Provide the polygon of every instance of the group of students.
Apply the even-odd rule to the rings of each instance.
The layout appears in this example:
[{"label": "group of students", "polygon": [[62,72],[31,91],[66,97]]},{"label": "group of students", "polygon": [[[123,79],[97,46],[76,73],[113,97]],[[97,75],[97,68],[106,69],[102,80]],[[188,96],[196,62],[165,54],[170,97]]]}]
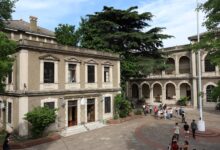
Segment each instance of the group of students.
[{"label": "group of students", "polygon": [[[189,144],[188,140],[185,139],[190,138],[189,137],[190,131],[189,132],[190,128],[190,127],[188,123],[186,122],[185,122],[183,127],[185,136],[185,138],[184,144],[181,148],[178,144],[180,132],[180,127],[177,122],[175,125],[174,130],[174,136],[173,134],[172,139],[170,145],[168,147],[169,150],[189,150]],[[192,134],[194,139],[196,138],[195,133],[197,129],[197,125],[195,121],[196,120],[192,120],[191,125]]]}]

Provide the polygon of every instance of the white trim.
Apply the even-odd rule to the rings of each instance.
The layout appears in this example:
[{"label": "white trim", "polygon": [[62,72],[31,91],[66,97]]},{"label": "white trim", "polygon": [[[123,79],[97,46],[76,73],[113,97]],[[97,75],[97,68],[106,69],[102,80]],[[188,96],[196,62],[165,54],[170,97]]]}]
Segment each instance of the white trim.
[{"label": "white trim", "polygon": [[[6,101],[7,105],[6,103],[6,122],[7,126],[12,127],[13,127],[14,121],[13,119],[14,115],[13,116],[14,111],[13,107],[14,105],[13,104],[13,100],[10,98],[9,97]],[[11,123],[8,123],[8,105],[9,101],[11,104]]]},{"label": "white trim", "polygon": [[45,99],[42,99],[41,102],[41,107],[44,107],[44,103],[49,102],[54,102],[54,106],[56,110],[58,107],[58,99],[57,98],[53,98],[49,97]]},{"label": "white trim", "polygon": [[[102,87],[105,88],[112,88],[113,86],[113,77],[112,70],[112,66],[108,65],[102,65]],[[104,82],[104,67],[109,67],[109,82]]]},{"label": "white trim", "polygon": [[[97,64],[91,64],[87,63],[86,65],[85,63],[85,88],[93,89],[98,87],[97,80],[98,67]],[[94,66],[95,80],[95,82],[93,83],[88,83],[88,66],[91,66],[89,65]]]},{"label": "white trim", "polygon": [[28,111],[28,97],[21,97],[18,99],[19,105],[19,135],[22,136],[28,135],[28,122],[24,119],[25,115]]},{"label": "white trim", "polygon": [[81,99],[79,98],[73,99],[75,98],[71,99],[66,99],[65,102],[65,127],[68,128],[68,101],[77,101],[77,125],[80,125],[81,123]]},{"label": "white trim", "polygon": [[165,90],[167,85],[168,84],[170,83],[174,85],[175,89],[177,88],[175,83],[172,81],[167,81],[164,85]]},{"label": "white trim", "polygon": [[[54,90],[58,89],[58,61],[48,60],[40,60],[40,90]],[[54,83],[44,83],[44,62],[50,62],[54,63]]]},{"label": "white trim", "polygon": [[150,84],[146,81],[145,81],[140,84],[141,89],[143,85],[146,84],[149,86],[150,89]]},{"label": "white trim", "polygon": [[161,87],[162,88],[163,88],[162,84],[159,82],[157,81],[151,84],[151,88],[154,88],[154,85],[158,83]]},{"label": "white trim", "polygon": [[181,84],[185,84],[184,83],[189,85],[191,89],[191,84],[186,80],[183,81],[179,82],[177,86],[180,90],[180,88]]},{"label": "white trim", "polygon": [[212,82],[209,82],[207,83],[203,86],[203,95],[204,103],[217,103],[215,102],[209,102],[207,101],[206,92],[207,86],[211,85],[215,87],[218,85]]},{"label": "white trim", "polygon": [[[72,62],[67,61],[69,62],[65,62],[65,89],[80,89],[80,63]],[[68,65],[71,64],[75,64],[76,66],[76,73],[75,71],[76,75],[76,82],[70,83],[69,84],[68,77]]]},{"label": "white trim", "polygon": [[[21,90],[27,90],[28,88],[28,51],[26,50],[21,50],[19,54],[19,61],[20,59],[19,64],[19,88]],[[25,83],[26,87],[25,89],[24,85]]]},{"label": "white trim", "polygon": [[[113,117],[113,98],[112,94],[111,94],[107,93],[109,94],[104,94],[101,101],[102,103],[103,110],[103,114],[101,115],[103,115],[103,119],[109,119]],[[110,105],[111,109],[111,112],[109,113],[105,113],[105,99],[106,97],[110,97],[111,103],[111,107]]]},{"label": "white trim", "polygon": [[118,70],[117,74],[118,82],[118,86],[120,89],[121,85],[121,78],[120,65],[120,61],[118,61],[117,64],[117,72]]}]

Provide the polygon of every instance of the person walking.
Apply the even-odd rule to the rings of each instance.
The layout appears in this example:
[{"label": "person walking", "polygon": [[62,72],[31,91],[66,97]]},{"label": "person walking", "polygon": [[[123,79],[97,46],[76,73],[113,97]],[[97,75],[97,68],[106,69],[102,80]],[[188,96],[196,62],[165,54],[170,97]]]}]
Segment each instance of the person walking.
[{"label": "person walking", "polygon": [[197,125],[194,119],[191,123],[191,127],[194,140],[196,137],[195,138],[195,133],[197,129]]},{"label": "person walking", "polygon": [[180,128],[178,124],[179,123],[176,123],[174,129],[174,134],[178,142],[179,139],[180,129]]},{"label": "person walking", "polygon": [[3,150],[10,150],[9,141],[10,133],[7,133],[7,134],[4,140],[3,146]]},{"label": "person walking", "polygon": [[184,126],[183,126],[185,134],[185,138],[189,137],[189,126],[187,122],[185,122]]},{"label": "person walking", "polygon": [[189,150],[189,143],[186,139],[184,142],[183,150]]},{"label": "person walking", "polygon": [[142,104],[144,105],[142,106],[144,115],[146,116],[146,104]]}]

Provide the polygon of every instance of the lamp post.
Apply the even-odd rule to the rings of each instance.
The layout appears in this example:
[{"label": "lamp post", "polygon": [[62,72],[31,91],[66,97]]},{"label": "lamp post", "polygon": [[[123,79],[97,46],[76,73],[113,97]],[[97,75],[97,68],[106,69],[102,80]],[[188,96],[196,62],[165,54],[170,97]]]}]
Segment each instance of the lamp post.
[{"label": "lamp post", "polygon": [[[200,50],[198,50],[198,56],[197,54],[198,60],[198,90],[199,106],[200,120],[198,122],[198,130],[201,131],[205,131],[205,123],[203,119],[202,101],[202,88],[201,73],[201,58],[200,54],[201,54]],[[199,26],[199,5],[198,0],[196,1],[197,3],[197,40],[199,44],[200,41]]]}]

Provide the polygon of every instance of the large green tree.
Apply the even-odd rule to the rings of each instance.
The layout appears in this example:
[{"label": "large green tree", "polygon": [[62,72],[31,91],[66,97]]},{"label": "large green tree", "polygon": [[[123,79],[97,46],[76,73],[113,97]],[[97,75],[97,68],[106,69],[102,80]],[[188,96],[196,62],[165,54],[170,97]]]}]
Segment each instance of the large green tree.
[{"label": "large green tree", "polygon": [[[121,70],[122,82],[124,82],[128,77],[132,76],[143,75],[150,72],[149,68],[156,68],[158,65],[158,61],[154,61],[154,59],[162,59],[157,49],[163,46],[162,40],[172,36],[165,35],[161,33],[164,28],[158,27],[152,28],[149,23],[152,19],[153,15],[149,12],[139,13],[137,12],[138,7],[131,7],[125,10],[116,9],[112,7],[107,7],[105,6],[101,12],[96,12],[93,14],[88,15],[84,18],[82,18],[78,32],[79,32],[79,38],[80,46],[86,48],[94,49],[102,51],[107,51],[114,52],[120,54],[121,58]],[[164,64],[162,60],[159,63]]]},{"label": "large green tree", "polygon": [[4,88],[5,86],[4,82],[8,74],[11,70],[13,62],[12,54],[15,53],[16,45],[16,43],[15,42],[8,39],[8,38],[2,31],[4,28],[4,24],[8,22],[6,21],[9,19],[11,19],[11,14],[14,10],[14,5],[16,1],[17,0],[0,0],[0,92],[4,92]]},{"label": "large green tree", "polygon": [[[204,49],[208,51],[208,56],[212,63],[216,65],[220,66],[220,0],[209,0],[202,4],[201,4],[199,9],[203,11],[205,14],[205,19],[203,23],[203,24],[207,29],[208,31],[202,37],[200,42],[194,46],[196,50],[200,49]],[[219,82],[217,87],[214,89],[213,93],[213,97],[215,100],[219,99],[220,95],[219,90],[220,92],[220,82]]]},{"label": "large green tree", "polygon": [[0,0],[0,29],[1,31],[4,27],[4,24],[7,19],[11,19],[11,15],[14,11],[15,3],[17,0]]},{"label": "large green tree", "polygon": [[58,27],[55,28],[55,34],[57,42],[64,45],[75,46],[77,46],[78,41],[77,34],[75,31],[75,26],[66,24],[59,24]]}]

